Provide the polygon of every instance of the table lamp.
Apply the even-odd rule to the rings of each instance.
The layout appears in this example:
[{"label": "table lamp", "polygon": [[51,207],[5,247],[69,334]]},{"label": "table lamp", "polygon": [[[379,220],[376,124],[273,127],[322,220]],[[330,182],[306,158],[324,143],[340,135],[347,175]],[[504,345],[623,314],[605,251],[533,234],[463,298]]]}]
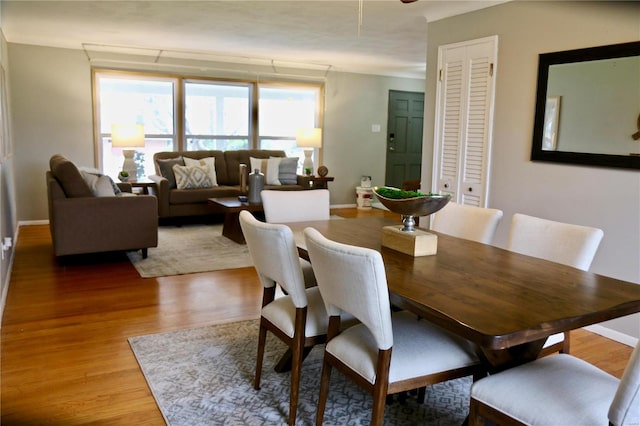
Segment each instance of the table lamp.
[{"label": "table lamp", "polygon": [[[128,148],[145,147],[145,137],[143,125],[137,124],[113,124],[111,137],[112,147]],[[123,163],[122,170],[128,173],[132,180],[137,177],[137,168],[134,161],[135,149],[123,149],[124,162]]]},{"label": "table lamp", "polygon": [[296,139],[297,146],[303,148],[310,148],[308,149],[304,149],[304,154],[305,156],[303,164],[303,171],[307,169],[311,170],[312,175],[314,172],[314,164],[312,159],[312,155],[315,148],[320,148],[322,145],[322,128],[308,128],[306,129],[298,129]]}]

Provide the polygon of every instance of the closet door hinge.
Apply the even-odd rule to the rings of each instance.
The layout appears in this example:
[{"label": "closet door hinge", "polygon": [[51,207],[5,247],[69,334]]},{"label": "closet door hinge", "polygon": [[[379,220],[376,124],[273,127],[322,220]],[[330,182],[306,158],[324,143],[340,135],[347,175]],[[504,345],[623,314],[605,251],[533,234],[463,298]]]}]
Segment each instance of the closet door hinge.
[{"label": "closet door hinge", "polygon": [[489,76],[492,77],[494,72],[494,64],[492,63],[490,63],[489,68]]},{"label": "closet door hinge", "polygon": [[443,70],[442,67],[439,71],[439,81],[443,81]]}]

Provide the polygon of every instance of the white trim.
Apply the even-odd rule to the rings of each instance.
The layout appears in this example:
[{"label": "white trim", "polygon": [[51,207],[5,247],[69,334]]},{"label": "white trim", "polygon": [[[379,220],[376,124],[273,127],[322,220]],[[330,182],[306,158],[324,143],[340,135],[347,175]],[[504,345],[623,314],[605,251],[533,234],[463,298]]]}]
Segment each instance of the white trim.
[{"label": "white trim", "polygon": [[631,347],[635,347],[638,343],[639,339],[634,337],[614,330],[600,325],[597,324],[588,326],[582,328],[586,330],[599,335],[603,336],[620,343],[627,345]]},{"label": "white trim", "polygon": [[49,220],[31,220],[27,221],[19,221],[18,224],[18,230],[20,226],[42,225],[47,225],[49,224]]},{"label": "white trim", "polygon": [[15,257],[16,247],[18,239],[19,229],[19,225],[14,233],[13,246],[10,251],[10,256],[6,275],[2,284],[2,293],[0,296],[0,329],[2,325],[2,320],[4,316],[4,309],[6,305],[6,301],[12,272],[13,262]]},{"label": "white trim", "polygon": [[350,208],[356,208],[356,204],[340,204],[338,205],[332,205],[329,207],[333,209]]}]

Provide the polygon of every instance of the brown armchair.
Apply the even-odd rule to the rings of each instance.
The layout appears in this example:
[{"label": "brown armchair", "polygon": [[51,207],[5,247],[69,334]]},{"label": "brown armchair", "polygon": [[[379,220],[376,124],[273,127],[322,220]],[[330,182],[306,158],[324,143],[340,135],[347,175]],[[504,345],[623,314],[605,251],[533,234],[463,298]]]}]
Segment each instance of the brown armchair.
[{"label": "brown armchair", "polygon": [[[157,247],[158,237],[158,219],[156,198],[148,195],[126,196],[95,196],[75,164],[60,155],[54,155],[50,161],[50,171],[46,172],[50,228],[55,256],[113,251],[142,250],[142,254],[146,259],[148,247]],[[131,191],[131,185],[121,185],[126,190]]]}]

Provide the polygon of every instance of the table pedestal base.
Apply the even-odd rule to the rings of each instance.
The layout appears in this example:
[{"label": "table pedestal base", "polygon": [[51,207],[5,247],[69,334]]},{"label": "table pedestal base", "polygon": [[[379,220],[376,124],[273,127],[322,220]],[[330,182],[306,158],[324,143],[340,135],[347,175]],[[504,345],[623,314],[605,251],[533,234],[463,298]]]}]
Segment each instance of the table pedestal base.
[{"label": "table pedestal base", "polygon": [[382,232],[382,246],[390,248],[415,257],[419,256],[434,255],[437,253],[437,235],[433,234],[417,229],[411,232],[405,232],[401,230],[403,225],[397,226],[384,226]]}]

